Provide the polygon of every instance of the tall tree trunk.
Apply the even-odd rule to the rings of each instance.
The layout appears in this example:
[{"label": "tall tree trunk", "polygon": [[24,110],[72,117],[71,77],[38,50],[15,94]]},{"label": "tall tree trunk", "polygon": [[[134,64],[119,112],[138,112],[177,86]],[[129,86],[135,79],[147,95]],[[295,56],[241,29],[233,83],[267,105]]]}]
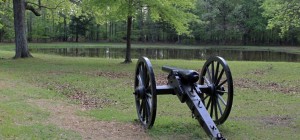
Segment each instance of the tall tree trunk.
[{"label": "tall tree trunk", "polygon": [[79,40],[79,34],[80,33],[76,32],[76,42],[80,41]]},{"label": "tall tree trunk", "polygon": [[33,39],[32,38],[32,25],[33,15],[31,12],[29,15],[28,23],[27,21],[28,33],[28,40],[30,43]]},{"label": "tall tree trunk", "polygon": [[99,32],[100,26],[98,23],[96,29],[97,27],[96,31],[97,29],[96,34],[96,41],[99,41],[99,37],[100,31]]},{"label": "tall tree trunk", "polygon": [[108,40],[108,21],[106,21],[105,29],[106,27],[105,32],[105,38],[104,36],[105,40]]},{"label": "tall tree trunk", "polygon": [[56,39],[54,40],[58,39],[56,37],[57,35],[56,34],[55,23],[53,10],[51,11],[52,17],[52,33],[51,31],[52,35],[49,36],[53,36],[55,36],[53,38],[51,37],[50,38],[49,42],[50,41]]},{"label": "tall tree trunk", "polygon": [[64,30],[63,41],[67,41],[67,37],[68,39],[67,34],[67,27],[66,16],[65,15],[63,16],[64,22],[63,21],[64,26]]},{"label": "tall tree trunk", "polygon": [[126,54],[124,63],[130,63],[132,62],[131,57],[131,34],[132,20],[132,16],[128,16],[127,21],[127,41],[126,50]]},{"label": "tall tree trunk", "polygon": [[15,39],[16,49],[14,58],[23,58],[32,57],[30,53],[29,53],[27,41],[25,29],[26,29],[25,22],[25,0],[13,0],[14,21],[15,33]]},{"label": "tall tree trunk", "polygon": [[223,28],[223,39],[222,43],[224,46],[227,42],[226,31],[227,30],[226,27],[227,23],[226,16],[225,14],[223,17],[223,26],[222,24]]},{"label": "tall tree trunk", "polygon": [[3,35],[3,31],[1,29],[0,31],[0,42],[2,42]]}]

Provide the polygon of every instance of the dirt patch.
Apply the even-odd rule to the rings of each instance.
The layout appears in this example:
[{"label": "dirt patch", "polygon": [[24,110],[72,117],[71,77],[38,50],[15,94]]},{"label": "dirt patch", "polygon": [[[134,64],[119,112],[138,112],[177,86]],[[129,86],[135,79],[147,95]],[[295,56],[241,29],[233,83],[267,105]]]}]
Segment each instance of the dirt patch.
[{"label": "dirt patch", "polygon": [[78,116],[75,114],[76,110],[81,109],[79,106],[67,104],[62,102],[49,100],[29,100],[30,103],[50,112],[50,116],[48,120],[46,120],[46,124],[54,124],[61,128],[76,131],[81,135],[83,139],[111,139],[115,140],[122,139],[130,139],[134,140],[145,139],[150,139],[150,138],[145,131],[139,124],[131,123],[127,123],[102,121],[98,121],[91,118],[82,116]]},{"label": "dirt patch", "polygon": [[168,82],[167,77],[169,75],[165,74],[157,74],[156,76],[155,74],[156,85],[167,85]]},{"label": "dirt patch", "polygon": [[8,86],[7,85],[5,82],[1,81],[0,82],[0,88],[4,88]]},{"label": "dirt patch", "polygon": [[129,72],[117,72],[101,71],[97,71],[83,72],[67,71],[49,71],[46,73],[54,75],[72,74],[81,74],[91,76],[99,76],[104,77],[111,78],[115,79],[120,78],[133,77],[134,76],[133,74],[135,73]]},{"label": "dirt patch", "polygon": [[[286,94],[295,94],[300,92],[300,87],[292,86],[287,86],[280,83],[271,82],[267,83],[263,83],[258,80],[253,80],[245,78],[241,78],[237,79],[234,79],[234,87],[244,88],[253,89],[260,89],[267,90],[275,92],[280,92]],[[273,69],[273,65],[272,64],[268,64],[264,69],[256,69],[246,73],[244,74],[249,75],[253,75],[260,76],[264,75]]]},{"label": "dirt patch", "polygon": [[[86,109],[98,108],[102,108],[109,105],[117,104],[117,101],[109,99],[109,98],[90,97],[83,91],[81,91],[75,88],[70,87],[70,85],[66,84],[68,85],[61,85],[55,89],[61,90],[66,89],[71,89],[67,91],[71,91],[73,92],[69,95],[67,95],[69,98],[74,99],[80,102],[81,105]],[[109,78],[113,79],[124,78],[131,79],[124,82],[124,85],[132,87],[133,90],[134,82],[134,77],[133,73],[125,72],[88,72],[84,74],[95,76],[100,76]],[[166,85],[168,81],[167,80],[167,74],[159,74],[155,75],[156,84],[159,85]]]},{"label": "dirt patch", "polygon": [[246,73],[248,75],[259,75],[257,76],[265,75],[265,74],[273,69],[273,65],[271,64],[267,65],[264,69],[256,69]]},{"label": "dirt patch", "polygon": [[6,82],[2,79],[0,79],[0,89],[4,89],[14,87],[15,85],[11,83]]},{"label": "dirt patch", "polygon": [[124,78],[128,77],[133,78],[134,76],[133,74],[135,73],[127,72],[107,72],[102,71],[94,73],[95,74],[98,76],[101,76],[111,78]]},{"label": "dirt patch", "polygon": [[117,104],[117,101],[109,99],[109,98],[90,97],[87,96],[87,94],[81,91],[75,90],[74,94],[69,95],[68,97],[77,101],[81,104],[83,108],[87,109],[98,108],[104,108],[102,107],[110,105],[114,104]]},{"label": "dirt patch", "polygon": [[262,117],[236,117],[232,118],[233,120],[244,121],[252,121],[259,122],[264,125],[267,126],[275,126],[273,125],[279,126],[290,127],[293,122],[293,118],[292,118],[288,116],[278,116],[280,115],[276,116]]},{"label": "dirt patch", "polygon": [[73,71],[48,71],[47,74],[56,75],[60,75],[69,74],[73,74],[77,72]]},{"label": "dirt patch", "polygon": [[272,116],[270,117],[266,117],[261,119],[261,123],[262,122],[267,125],[271,125],[272,127],[272,125],[285,126],[291,126],[291,124],[293,120],[291,117],[287,116]]},{"label": "dirt patch", "polygon": [[69,98],[74,100],[80,104],[81,104],[82,107],[86,109],[98,108],[102,108],[106,106],[117,104],[117,101],[107,98],[103,97],[103,98],[98,97],[94,97],[90,96],[89,95],[87,92],[77,88],[69,84],[61,84],[63,85],[57,84],[53,84],[55,89],[54,90],[58,92],[63,94]]},{"label": "dirt patch", "polygon": [[244,88],[251,89],[261,89],[268,90],[276,92],[280,92],[286,94],[295,94],[300,92],[300,87],[288,87],[281,85],[283,84],[273,82],[267,83],[262,83],[258,81],[251,80],[246,78],[239,78],[234,80],[234,87]]}]

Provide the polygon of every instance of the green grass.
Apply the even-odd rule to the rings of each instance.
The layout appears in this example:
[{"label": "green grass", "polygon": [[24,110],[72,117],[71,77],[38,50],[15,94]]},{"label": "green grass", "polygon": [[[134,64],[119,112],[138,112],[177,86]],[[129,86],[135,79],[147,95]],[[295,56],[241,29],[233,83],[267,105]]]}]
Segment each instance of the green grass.
[{"label": "green grass", "polygon": [[27,102],[34,99],[60,99],[64,98],[64,97],[46,89],[40,88],[34,84],[30,83],[26,83],[28,79],[24,79],[14,72],[21,74],[19,72],[9,68],[11,64],[16,64],[17,61],[13,60],[1,60],[0,85],[0,139],[40,139],[77,139],[81,137],[74,132],[68,130],[64,130],[57,127],[51,124],[44,123],[44,120],[50,116],[49,112],[43,110],[38,107]]},{"label": "green grass", "polygon": [[[13,55],[13,51],[6,51],[3,48],[0,52],[0,63],[0,139],[62,139],[67,138],[69,139],[80,138],[76,132],[62,129],[50,124],[45,124],[45,118],[49,117],[49,112],[27,102],[36,99],[50,99],[61,100],[69,104],[77,104],[82,106],[81,102],[71,98],[75,95],[79,95],[84,94],[88,100],[94,100],[98,101],[97,107],[83,111],[78,109],[76,114],[88,117],[92,117],[98,120],[114,121],[118,121],[126,123],[134,123],[137,117],[132,92],[133,79],[136,60],[131,64],[121,64],[122,59],[86,58],[75,57],[77,58],[40,54],[33,54],[34,58],[14,60],[10,59]],[[245,62],[229,61],[228,63],[231,69],[235,85],[235,91],[233,108],[228,120],[222,125],[218,127],[225,137],[229,139],[294,139],[300,137],[300,113],[299,109],[300,103],[300,63],[276,62]],[[180,103],[176,96],[168,95],[158,97],[158,106],[156,120],[153,128],[147,132],[154,139],[206,139],[207,137],[205,133],[196,120],[191,118],[191,113],[186,105]],[[166,65],[192,69],[200,69],[205,61],[185,60],[151,60],[156,75],[160,74],[164,74],[161,70],[161,66]]]}]

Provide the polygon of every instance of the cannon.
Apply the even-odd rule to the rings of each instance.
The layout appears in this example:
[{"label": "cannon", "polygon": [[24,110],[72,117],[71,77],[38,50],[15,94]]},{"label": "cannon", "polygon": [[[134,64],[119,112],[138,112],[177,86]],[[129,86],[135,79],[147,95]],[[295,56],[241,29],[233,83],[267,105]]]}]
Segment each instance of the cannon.
[{"label": "cannon", "polygon": [[181,103],[186,103],[192,113],[193,118],[197,119],[199,123],[205,131],[207,135],[214,139],[221,140],[225,139],[217,127],[217,125],[223,124],[229,116],[232,107],[233,99],[233,82],[231,72],[227,63],[222,57],[216,56],[212,56],[203,65],[200,75],[197,71],[166,66],[162,66],[162,70],[168,73],[167,79],[168,81],[167,85],[156,85],[155,76],[150,60],[146,57],[140,57],[137,62],[134,80],[134,95],[138,119],[145,129],[150,129],[153,125],[155,121],[157,108],[157,95],[177,95],[177,96]]}]

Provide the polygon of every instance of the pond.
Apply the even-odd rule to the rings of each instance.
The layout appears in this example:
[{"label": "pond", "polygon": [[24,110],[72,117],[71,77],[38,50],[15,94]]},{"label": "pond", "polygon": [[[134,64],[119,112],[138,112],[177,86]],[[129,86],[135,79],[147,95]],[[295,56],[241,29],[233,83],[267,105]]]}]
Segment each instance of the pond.
[{"label": "pond", "polygon": [[[168,49],[146,48],[138,48],[136,49],[132,49],[131,54],[133,58],[138,58],[141,56],[146,56],[151,59],[186,59],[188,60],[193,59],[197,59],[204,60],[211,56],[216,55],[221,56],[227,60],[246,61],[275,61],[296,62],[300,62],[300,54],[296,54],[284,52],[266,51],[251,51],[239,50],[217,49],[172,49],[166,48]],[[29,51],[39,53],[56,54],[65,56],[86,57],[91,57],[114,58],[125,58],[125,48],[39,48],[37,49],[32,49]]]}]

